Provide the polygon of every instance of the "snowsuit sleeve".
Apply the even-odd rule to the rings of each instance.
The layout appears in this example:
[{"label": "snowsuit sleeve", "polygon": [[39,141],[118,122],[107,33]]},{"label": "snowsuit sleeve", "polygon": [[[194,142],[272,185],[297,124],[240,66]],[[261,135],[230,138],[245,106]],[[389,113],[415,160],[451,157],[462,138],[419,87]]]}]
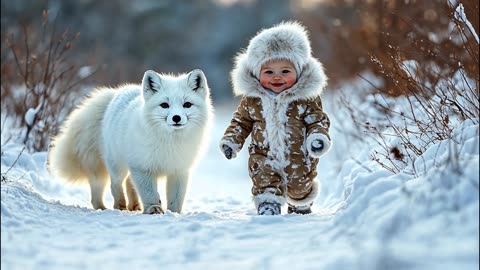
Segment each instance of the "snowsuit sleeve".
[{"label": "snowsuit sleeve", "polygon": [[249,114],[248,109],[248,98],[243,97],[236,111],[235,111],[230,124],[227,128],[225,132],[223,137],[220,142],[220,149],[225,144],[231,147],[233,151],[232,156],[234,158],[238,152],[242,149],[246,139],[250,134],[252,130],[253,122]]},{"label": "snowsuit sleeve", "polygon": [[[330,124],[330,120],[327,114],[323,110],[321,98],[319,97],[309,101],[307,107],[306,115],[304,119],[307,129],[307,133],[306,146],[310,155],[315,157],[319,157],[326,153],[330,149],[332,142],[329,133]],[[312,142],[316,140],[320,140],[323,141],[324,146],[323,150],[314,152],[311,150]]]}]

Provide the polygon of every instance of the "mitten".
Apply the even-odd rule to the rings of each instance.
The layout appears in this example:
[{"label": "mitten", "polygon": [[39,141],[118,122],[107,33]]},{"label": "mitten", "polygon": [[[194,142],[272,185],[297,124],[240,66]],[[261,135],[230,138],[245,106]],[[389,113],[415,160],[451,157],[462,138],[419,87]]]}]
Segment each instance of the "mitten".
[{"label": "mitten", "polygon": [[231,147],[225,144],[222,145],[223,152],[225,156],[227,159],[231,159],[233,155],[233,151]]},{"label": "mitten", "polygon": [[317,139],[313,141],[312,142],[311,146],[312,152],[319,152],[323,150],[324,148],[324,144],[323,140]]},{"label": "mitten", "polygon": [[306,143],[306,147],[309,154],[313,157],[318,158],[322,156],[330,150],[332,142],[330,138],[323,134],[317,134],[312,134],[307,137]]}]

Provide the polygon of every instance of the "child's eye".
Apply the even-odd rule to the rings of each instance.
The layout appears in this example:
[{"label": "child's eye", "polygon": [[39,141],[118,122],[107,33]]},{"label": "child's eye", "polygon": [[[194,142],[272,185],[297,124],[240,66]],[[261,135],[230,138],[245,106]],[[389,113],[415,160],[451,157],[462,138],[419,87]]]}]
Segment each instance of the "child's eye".
[{"label": "child's eye", "polygon": [[183,105],[184,108],[190,108],[193,104],[189,102],[185,102]]},{"label": "child's eye", "polygon": [[263,73],[269,74],[273,74],[273,71],[269,70],[268,70]]},{"label": "child's eye", "polygon": [[284,70],[281,72],[285,74],[290,73],[290,70]]},{"label": "child's eye", "polygon": [[169,104],[165,102],[164,102],[160,104],[161,107],[165,109],[168,108],[169,108]]}]

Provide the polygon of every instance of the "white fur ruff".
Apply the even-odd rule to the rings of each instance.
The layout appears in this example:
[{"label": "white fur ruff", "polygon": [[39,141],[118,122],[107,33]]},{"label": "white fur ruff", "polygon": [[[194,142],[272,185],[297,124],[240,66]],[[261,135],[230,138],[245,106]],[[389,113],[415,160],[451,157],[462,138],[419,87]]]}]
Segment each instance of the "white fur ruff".
[{"label": "white fur ruff", "polygon": [[252,199],[254,203],[256,209],[258,209],[259,205],[262,203],[266,202],[273,203],[277,203],[281,205],[281,206],[285,204],[286,201],[285,197],[272,194],[273,193],[263,193],[252,197]]}]

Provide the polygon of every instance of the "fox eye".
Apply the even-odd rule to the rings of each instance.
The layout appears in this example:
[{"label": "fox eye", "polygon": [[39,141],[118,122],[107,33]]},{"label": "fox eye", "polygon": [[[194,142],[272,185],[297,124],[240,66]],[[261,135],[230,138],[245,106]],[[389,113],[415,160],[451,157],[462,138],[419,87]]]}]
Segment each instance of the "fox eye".
[{"label": "fox eye", "polygon": [[185,102],[183,105],[184,108],[190,108],[193,104],[189,102]]},{"label": "fox eye", "polygon": [[165,102],[164,102],[160,104],[161,107],[165,109],[169,108],[169,104]]}]

